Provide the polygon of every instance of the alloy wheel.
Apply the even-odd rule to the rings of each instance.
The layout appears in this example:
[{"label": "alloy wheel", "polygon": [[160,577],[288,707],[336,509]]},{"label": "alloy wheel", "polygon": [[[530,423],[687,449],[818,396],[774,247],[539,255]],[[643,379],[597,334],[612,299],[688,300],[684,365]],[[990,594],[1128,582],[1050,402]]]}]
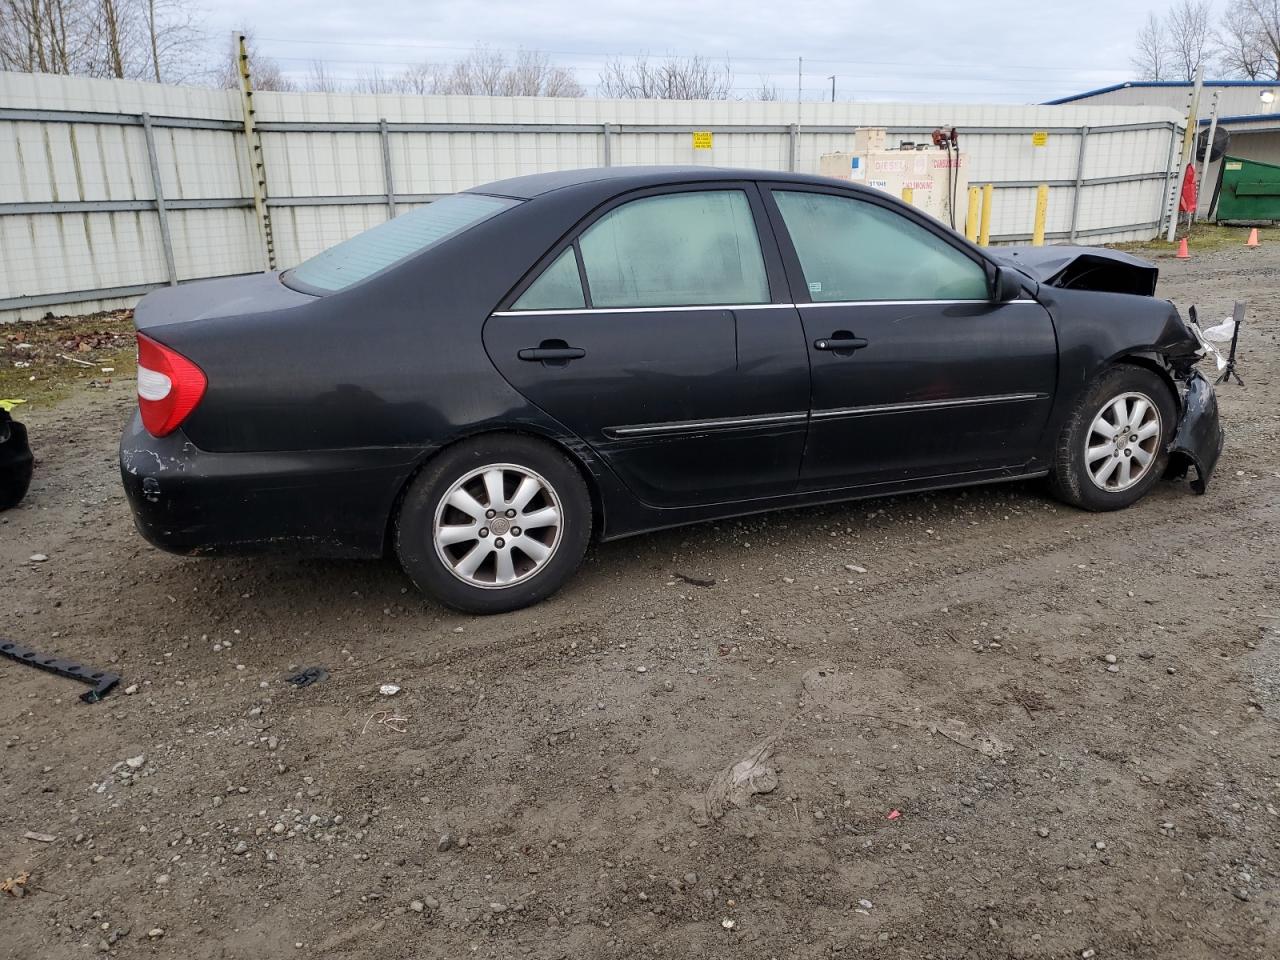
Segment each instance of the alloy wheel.
[{"label": "alloy wheel", "polygon": [[438,556],[453,575],[469,585],[489,589],[506,588],[535,576],[551,559],[559,546],[563,527],[563,509],[556,491],[544,477],[527,467],[500,462],[474,469],[456,481],[441,499],[434,514],[433,539]]},{"label": "alloy wheel", "polygon": [[1107,402],[1096,415],[1084,440],[1086,470],[1095,486],[1107,492],[1123,491],[1141,481],[1156,460],[1162,432],[1159,408],[1147,395],[1137,392],[1126,392]]}]

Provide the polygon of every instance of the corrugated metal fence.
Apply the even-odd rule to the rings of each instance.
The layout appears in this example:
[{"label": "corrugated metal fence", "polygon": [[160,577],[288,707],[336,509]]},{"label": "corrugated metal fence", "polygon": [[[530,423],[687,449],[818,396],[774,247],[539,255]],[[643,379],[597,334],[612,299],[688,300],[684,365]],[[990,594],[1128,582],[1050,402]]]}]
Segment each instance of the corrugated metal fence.
[{"label": "corrugated metal fence", "polygon": [[[414,205],[491,180],[533,172],[614,164],[697,164],[816,172],[821,154],[851,148],[853,130],[867,125],[888,127],[891,142],[926,139],[935,126],[958,127],[973,184],[995,183],[994,242],[1030,239],[1037,184],[1051,186],[1048,239],[1105,242],[1152,237],[1169,209],[1180,120],[1172,109],[1128,106],[1046,107],[899,104],[611,101],[604,100],[259,93],[255,99],[276,258],[283,268]],[[166,283],[260,271],[267,265],[254,205],[239,93],[128,82],[0,73],[0,321],[126,306],[142,293]],[[692,131],[712,131],[712,148],[694,149]],[[1032,141],[1036,130],[1049,135],[1041,146]]]}]

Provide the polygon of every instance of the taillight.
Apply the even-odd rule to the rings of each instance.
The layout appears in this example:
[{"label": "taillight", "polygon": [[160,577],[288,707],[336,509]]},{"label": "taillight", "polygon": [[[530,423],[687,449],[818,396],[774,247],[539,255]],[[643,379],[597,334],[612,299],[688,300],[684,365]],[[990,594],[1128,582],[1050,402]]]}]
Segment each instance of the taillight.
[{"label": "taillight", "polygon": [[138,359],[138,402],[143,425],[154,436],[163,437],[175,431],[202,399],[207,386],[207,380],[200,368],[177,352],[139,333],[137,337]]}]

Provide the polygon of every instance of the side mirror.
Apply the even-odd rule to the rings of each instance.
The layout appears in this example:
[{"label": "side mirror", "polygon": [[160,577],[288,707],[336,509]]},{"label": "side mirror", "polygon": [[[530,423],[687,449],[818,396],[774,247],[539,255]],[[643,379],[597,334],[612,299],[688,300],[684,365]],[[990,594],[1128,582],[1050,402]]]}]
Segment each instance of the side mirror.
[{"label": "side mirror", "polygon": [[1008,302],[1016,299],[1021,295],[1023,288],[1023,277],[1017,270],[1007,266],[998,266],[996,272],[993,287],[992,301],[1000,303]]}]

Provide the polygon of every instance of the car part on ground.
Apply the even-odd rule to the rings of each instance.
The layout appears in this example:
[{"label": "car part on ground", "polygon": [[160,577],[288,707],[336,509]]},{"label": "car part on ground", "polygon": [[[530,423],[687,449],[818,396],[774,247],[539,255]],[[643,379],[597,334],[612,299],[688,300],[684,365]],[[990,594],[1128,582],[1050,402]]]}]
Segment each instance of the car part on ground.
[{"label": "car part on ground", "polygon": [[8,641],[0,641],[0,655],[29,666],[88,684],[93,688],[81,694],[80,699],[89,704],[101,701],[121,680],[118,674],[83,666],[78,662],[40,654],[33,650]]},{"label": "car part on ground", "polygon": [[26,494],[33,476],[34,458],[29,444],[27,431],[24,425],[14,420],[8,410],[0,409],[0,510],[12,508],[22,501]]},{"label": "car part on ground", "polygon": [[[135,312],[144,367],[136,415],[121,441],[122,477],[141,532],[156,545],[184,554],[282,549],[331,556],[381,556],[394,549],[414,584],[448,604],[474,613],[508,610],[548,597],[577,567],[592,533],[602,540],[766,510],[1058,474],[1055,489],[1083,507],[1108,510],[1132,502],[1161,477],[1195,465],[1200,490],[1216,465],[1222,437],[1211,389],[1196,378],[1201,345],[1171,303],[1152,297],[1156,268],[1127,255],[1080,249],[986,251],[883,192],[798,174],[687,168],[611,168],[520,177],[468,191],[460,203],[410,212],[294,271],[196,283],[149,294]],[[1083,461],[1091,449],[1152,430],[1159,434],[1096,482]],[[1142,381],[1104,396],[1087,392],[1115,370],[1143,373]],[[1143,419],[1121,438],[1121,423],[1144,397]],[[1111,437],[1083,435],[1107,408]]]},{"label": "car part on ground", "polygon": [[325,669],[318,667],[307,667],[286,678],[287,682],[298,688],[303,688],[327,679],[329,675]]}]

